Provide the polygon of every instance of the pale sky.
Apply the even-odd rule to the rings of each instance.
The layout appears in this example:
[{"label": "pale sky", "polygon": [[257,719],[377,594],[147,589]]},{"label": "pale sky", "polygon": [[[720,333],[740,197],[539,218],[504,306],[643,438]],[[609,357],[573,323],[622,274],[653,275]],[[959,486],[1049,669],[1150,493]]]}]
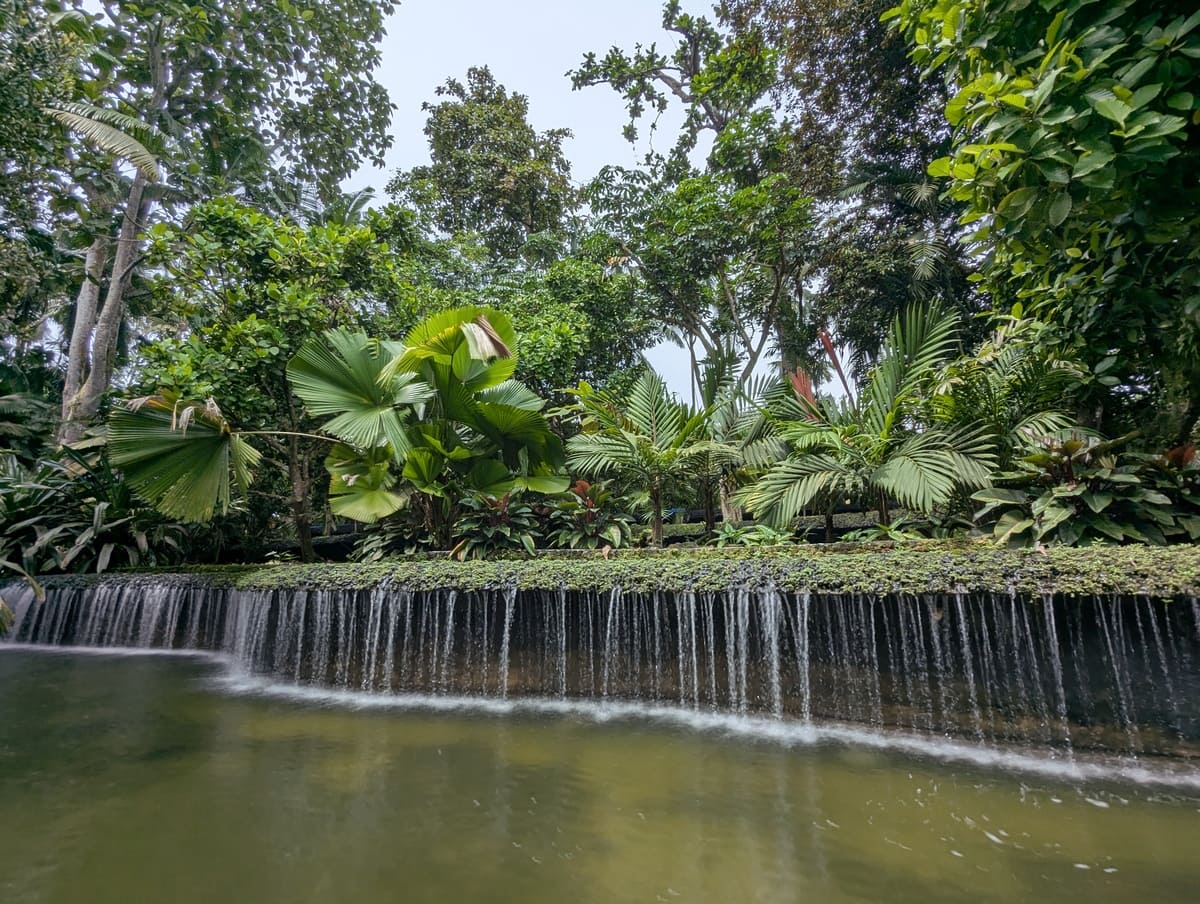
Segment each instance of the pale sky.
[{"label": "pale sky", "polygon": [[[563,145],[577,183],[589,181],[604,164],[635,166],[649,147],[649,118],[642,119],[640,147],[633,148],[620,134],[627,117],[622,99],[606,85],[574,91],[564,73],[577,67],[588,50],[602,54],[614,45],[630,51],[635,43],[657,42],[665,53],[676,47],[672,37],[662,30],[660,0],[610,0],[606,3],[576,0],[511,0],[502,3],[479,0],[406,0],[387,22],[379,80],[388,90],[396,108],[391,125],[394,140],[385,169],[364,168],[345,184],[350,190],[370,186],[380,195],[392,172],[429,161],[421,103],[434,99],[434,89],[452,75],[462,80],[471,65],[488,65],[499,83],[529,98],[531,124],[540,131],[565,126],[575,135]],[[686,399],[689,389],[687,354],[668,344],[647,355],[674,391]],[[683,114],[674,106],[662,119],[653,147],[664,152],[673,144]],[[710,15],[711,5],[687,0],[684,11]]]},{"label": "pale sky", "polygon": [[[564,73],[577,67],[588,50],[603,54],[612,45],[631,50],[636,42],[659,42],[660,49],[674,49],[672,37],[662,30],[660,0],[609,0],[608,4],[575,0],[513,0],[498,3],[481,0],[404,0],[385,26],[388,33],[382,44],[383,62],[378,77],[396,106],[392,122],[393,143],[385,170],[366,168],[348,183],[353,189],[369,185],[380,191],[392,171],[428,161],[422,102],[435,99],[434,89],[452,75],[462,80],[471,65],[488,65],[499,83],[530,98],[530,121],[538,131],[566,126],[575,136],[564,144],[576,181],[588,181],[605,163],[634,166],[646,152],[646,144],[635,150],[620,134],[627,117],[622,99],[605,85],[574,91]],[[665,152],[672,145],[681,117],[676,107],[664,117],[656,146]],[[683,8],[699,14],[708,11],[707,5],[690,0]]]}]

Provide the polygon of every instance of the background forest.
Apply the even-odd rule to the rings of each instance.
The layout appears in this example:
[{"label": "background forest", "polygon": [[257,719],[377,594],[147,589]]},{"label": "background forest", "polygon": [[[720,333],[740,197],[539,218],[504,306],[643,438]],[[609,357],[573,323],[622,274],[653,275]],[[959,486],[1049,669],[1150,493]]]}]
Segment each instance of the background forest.
[{"label": "background forest", "polygon": [[[682,125],[635,167],[611,165],[583,184],[572,177],[563,127],[530,121],[529,100],[480,65],[445,77],[425,105],[429,163],[396,172],[377,191],[340,188],[364,164],[380,166],[393,139],[379,47],[391,0],[159,0],[148,4],[0,0],[0,561],[27,574],[288,557],[373,559],[436,549],[463,557],[676,542],[740,545],[984,535],[1004,543],[1191,542],[1200,537],[1200,469],[1193,446],[1200,406],[1200,13],[1186,0],[728,0],[700,14],[666,2],[659,31],[630,48],[583,48],[568,78],[578,91],[617,92],[629,116],[611,127],[635,142],[669,110]],[[688,374],[665,381],[642,356],[663,341],[679,346]]]}]

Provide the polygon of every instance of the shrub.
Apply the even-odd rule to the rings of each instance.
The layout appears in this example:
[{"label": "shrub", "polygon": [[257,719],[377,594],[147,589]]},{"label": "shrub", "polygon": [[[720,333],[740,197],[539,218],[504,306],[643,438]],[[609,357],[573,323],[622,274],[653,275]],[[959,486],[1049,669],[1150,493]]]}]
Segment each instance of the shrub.
[{"label": "shrub", "polygon": [[531,555],[535,552],[537,540],[539,536],[533,509],[510,492],[498,498],[490,496],[470,496],[459,501],[464,514],[455,524],[454,537],[457,542],[451,554],[460,560],[470,558],[487,558],[497,553],[523,551]]},{"label": "shrub", "polygon": [[550,545],[560,548],[609,548],[616,549],[628,545],[631,541],[633,516],[618,509],[618,501],[606,483],[577,480],[568,493],[549,512],[549,529],[547,536]]},{"label": "shrub", "polygon": [[976,515],[977,522],[997,515],[993,533],[998,541],[1008,543],[1055,543],[1067,545],[1085,545],[1096,542],[1134,542],[1158,545],[1200,539],[1200,516],[1198,510],[1200,475],[1193,451],[1172,458],[1117,453],[1121,440],[1107,442],[1071,434],[1065,438],[1042,439],[1040,451],[1019,460],[1019,470],[996,475],[998,486],[976,492],[971,498],[986,504]]}]

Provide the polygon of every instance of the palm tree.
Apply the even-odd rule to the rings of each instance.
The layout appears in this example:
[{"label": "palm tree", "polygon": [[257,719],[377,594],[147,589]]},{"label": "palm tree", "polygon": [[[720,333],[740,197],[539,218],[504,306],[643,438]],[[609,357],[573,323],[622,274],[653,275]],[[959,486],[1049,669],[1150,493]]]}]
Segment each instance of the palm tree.
[{"label": "palm tree", "polygon": [[569,440],[567,446],[567,462],[570,467],[587,476],[617,475],[624,482],[648,494],[652,518],[652,543],[662,546],[663,510],[667,494],[672,487],[698,475],[715,460],[732,454],[732,449],[705,437],[704,429],[711,407],[694,412],[674,398],[659,375],[648,367],[630,389],[624,401],[594,390],[585,383],[572,392],[579,400],[579,409],[583,415],[583,431]]},{"label": "palm tree", "polygon": [[1037,332],[1046,326],[1038,321],[1018,320],[1001,327],[970,356],[954,362],[943,371],[938,391],[931,401],[931,413],[940,422],[965,426],[973,423],[984,424],[997,441],[998,470],[1010,470],[1019,456],[1041,448],[1040,440],[1079,428],[1071,412],[1072,390],[1082,382],[1086,374],[1078,364],[1050,353],[1037,341]]},{"label": "palm tree", "polygon": [[889,499],[895,499],[910,510],[926,512],[949,501],[957,490],[986,486],[996,461],[993,439],[986,429],[973,424],[946,427],[936,423],[917,425],[912,415],[937,372],[956,350],[956,317],[935,308],[914,307],[893,322],[879,361],[861,394],[836,401],[816,398],[807,380],[795,379],[795,395],[774,412],[776,438],[791,450],[785,459],[772,465],[743,498],[758,519],[783,527],[809,507],[820,507],[827,512],[844,499],[877,509],[881,524],[890,522]]},{"label": "palm tree", "polygon": [[[543,400],[511,377],[517,363],[509,350],[516,345],[511,323],[503,313],[488,308],[464,308],[433,315],[397,343],[340,330],[329,331],[307,343],[290,363],[288,373],[292,389],[313,415],[330,417],[316,438],[334,444],[326,463],[331,476],[331,507],[335,513],[370,524],[418,500],[431,532],[445,543],[460,499],[466,492],[500,497],[516,488],[551,493],[564,491],[569,483],[561,474],[562,446],[542,415]],[[229,507],[234,482],[245,491],[260,455],[250,442],[255,435],[284,431],[239,431],[229,424],[214,401],[202,403],[160,395],[117,406],[109,418],[109,454],[138,494],[169,516],[186,521],[205,521]]]}]

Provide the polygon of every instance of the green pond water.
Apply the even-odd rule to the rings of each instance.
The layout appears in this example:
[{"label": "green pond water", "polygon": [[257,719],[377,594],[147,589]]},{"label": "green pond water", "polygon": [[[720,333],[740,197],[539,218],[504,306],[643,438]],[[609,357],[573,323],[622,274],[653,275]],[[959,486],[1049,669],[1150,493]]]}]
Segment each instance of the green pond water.
[{"label": "green pond water", "polygon": [[697,901],[701,902],[1200,901],[1200,791],[1111,781],[1080,784],[844,743],[782,744],[638,718],[597,721],[583,714],[371,708],[231,692],[214,661],[164,656],[105,656],[0,649],[0,902],[121,902],[530,902]]}]

